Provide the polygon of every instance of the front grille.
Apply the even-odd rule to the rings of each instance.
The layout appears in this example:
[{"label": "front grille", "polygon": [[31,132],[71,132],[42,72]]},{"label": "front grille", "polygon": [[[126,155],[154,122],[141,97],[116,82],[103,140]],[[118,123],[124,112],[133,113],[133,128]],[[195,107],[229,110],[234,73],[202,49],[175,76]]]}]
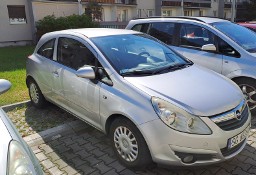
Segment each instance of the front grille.
[{"label": "front grille", "polygon": [[226,147],[222,149],[221,150],[223,156],[226,157],[231,155],[235,153],[242,147],[246,140],[245,138],[245,140],[234,147],[230,149],[227,147]]},{"label": "front grille", "polygon": [[[248,105],[245,104],[247,103],[241,103],[238,107],[231,111],[221,115],[217,116],[210,117],[211,120],[215,122],[215,124],[221,128],[222,130],[227,131],[233,130],[241,127],[245,124],[249,116],[249,110]],[[236,113],[237,111],[241,111],[241,114],[239,120],[236,116]]]}]

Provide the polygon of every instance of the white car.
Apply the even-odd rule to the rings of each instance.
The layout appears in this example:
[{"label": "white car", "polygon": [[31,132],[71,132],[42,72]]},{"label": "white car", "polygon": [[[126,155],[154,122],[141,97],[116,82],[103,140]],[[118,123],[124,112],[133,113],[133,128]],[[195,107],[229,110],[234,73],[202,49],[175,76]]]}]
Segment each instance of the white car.
[{"label": "white car", "polygon": [[167,44],[176,51],[199,65],[206,67],[227,77],[234,81],[240,87],[247,99],[250,110],[256,112],[256,33],[239,25],[223,19],[208,17],[168,17],[164,18],[158,17],[153,18],[131,20],[125,29],[130,29],[146,33],[158,39]]},{"label": "white car", "polygon": [[[0,174],[7,175],[41,175],[45,174],[43,173],[40,165],[39,164],[37,159],[31,150],[22,138],[10,120],[5,112],[0,108],[0,131],[1,135],[0,144]],[[6,91],[11,87],[11,83],[10,82],[6,80],[0,79],[0,94],[4,93]]]}]

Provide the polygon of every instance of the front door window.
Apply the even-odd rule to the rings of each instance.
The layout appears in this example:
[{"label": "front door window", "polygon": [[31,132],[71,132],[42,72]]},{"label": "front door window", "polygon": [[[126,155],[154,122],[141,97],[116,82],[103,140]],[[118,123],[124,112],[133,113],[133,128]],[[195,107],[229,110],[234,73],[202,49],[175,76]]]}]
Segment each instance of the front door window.
[{"label": "front door window", "polygon": [[57,58],[58,62],[66,66],[76,70],[86,65],[94,66],[95,64],[95,59],[96,59],[92,52],[83,44],[80,42],[74,39],[68,38],[59,38],[59,42],[57,52]]}]

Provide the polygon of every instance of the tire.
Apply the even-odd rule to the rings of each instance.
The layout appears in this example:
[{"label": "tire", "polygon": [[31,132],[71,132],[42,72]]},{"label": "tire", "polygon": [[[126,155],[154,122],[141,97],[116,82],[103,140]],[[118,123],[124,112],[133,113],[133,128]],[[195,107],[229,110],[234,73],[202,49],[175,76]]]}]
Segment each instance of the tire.
[{"label": "tire", "polygon": [[256,80],[248,78],[241,78],[234,81],[237,83],[237,84],[241,89],[246,98],[247,102],[251,112],[254,113],[256,113]]},{"label": "tire", "polygon": [[111,125],[109,134],[111,140],[111,144],[116,155],[119,161],[125,166],[129,168],[135,168],[139,169],[143,168],[152,163],[152,159],[147,145],[142,135],[135,125],[129,120],[124,118],[116,118]]},{"label": "tire", "polygon": [[31,101],[34,106],[38,108],[44,108],[47,103],[47,102],[44,97],[40,89],[37,84],[34,80],[30,80],[28,84],[29,94]]}]

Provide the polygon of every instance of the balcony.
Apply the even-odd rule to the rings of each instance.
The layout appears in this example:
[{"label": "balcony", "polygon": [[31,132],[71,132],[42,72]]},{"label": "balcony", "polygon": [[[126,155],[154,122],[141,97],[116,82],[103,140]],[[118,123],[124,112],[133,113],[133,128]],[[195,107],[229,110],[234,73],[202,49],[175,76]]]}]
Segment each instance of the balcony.
[{"label": "balcony", "polygon": [[[242,2],[238,3],[240,2],[237,2],[237,9],[245,9],[246,8]],[[232,3],[230,2],[225,2],[224,7],[224,8],[229,9],[231,9]]]},{"label": "balcony", "polygon": [[[184,0],[184,8],[211,8],[211,0]],[[162,6],[167,6],[180,7],[181,5],[181,0],[165,0],[167,1],[162,1]]]},{"label": "balcony", "polygon": [[[94,0],[98,3],[105,4],[114,4],[115,2],[115,0]],[[82,0],[82,2],[88,2],[91,0]]]},{"label": "balcony", "polygon": [[137,1],[135,0],[115,0],[115,3],[118,4],[132,5],[137,5]]}]

